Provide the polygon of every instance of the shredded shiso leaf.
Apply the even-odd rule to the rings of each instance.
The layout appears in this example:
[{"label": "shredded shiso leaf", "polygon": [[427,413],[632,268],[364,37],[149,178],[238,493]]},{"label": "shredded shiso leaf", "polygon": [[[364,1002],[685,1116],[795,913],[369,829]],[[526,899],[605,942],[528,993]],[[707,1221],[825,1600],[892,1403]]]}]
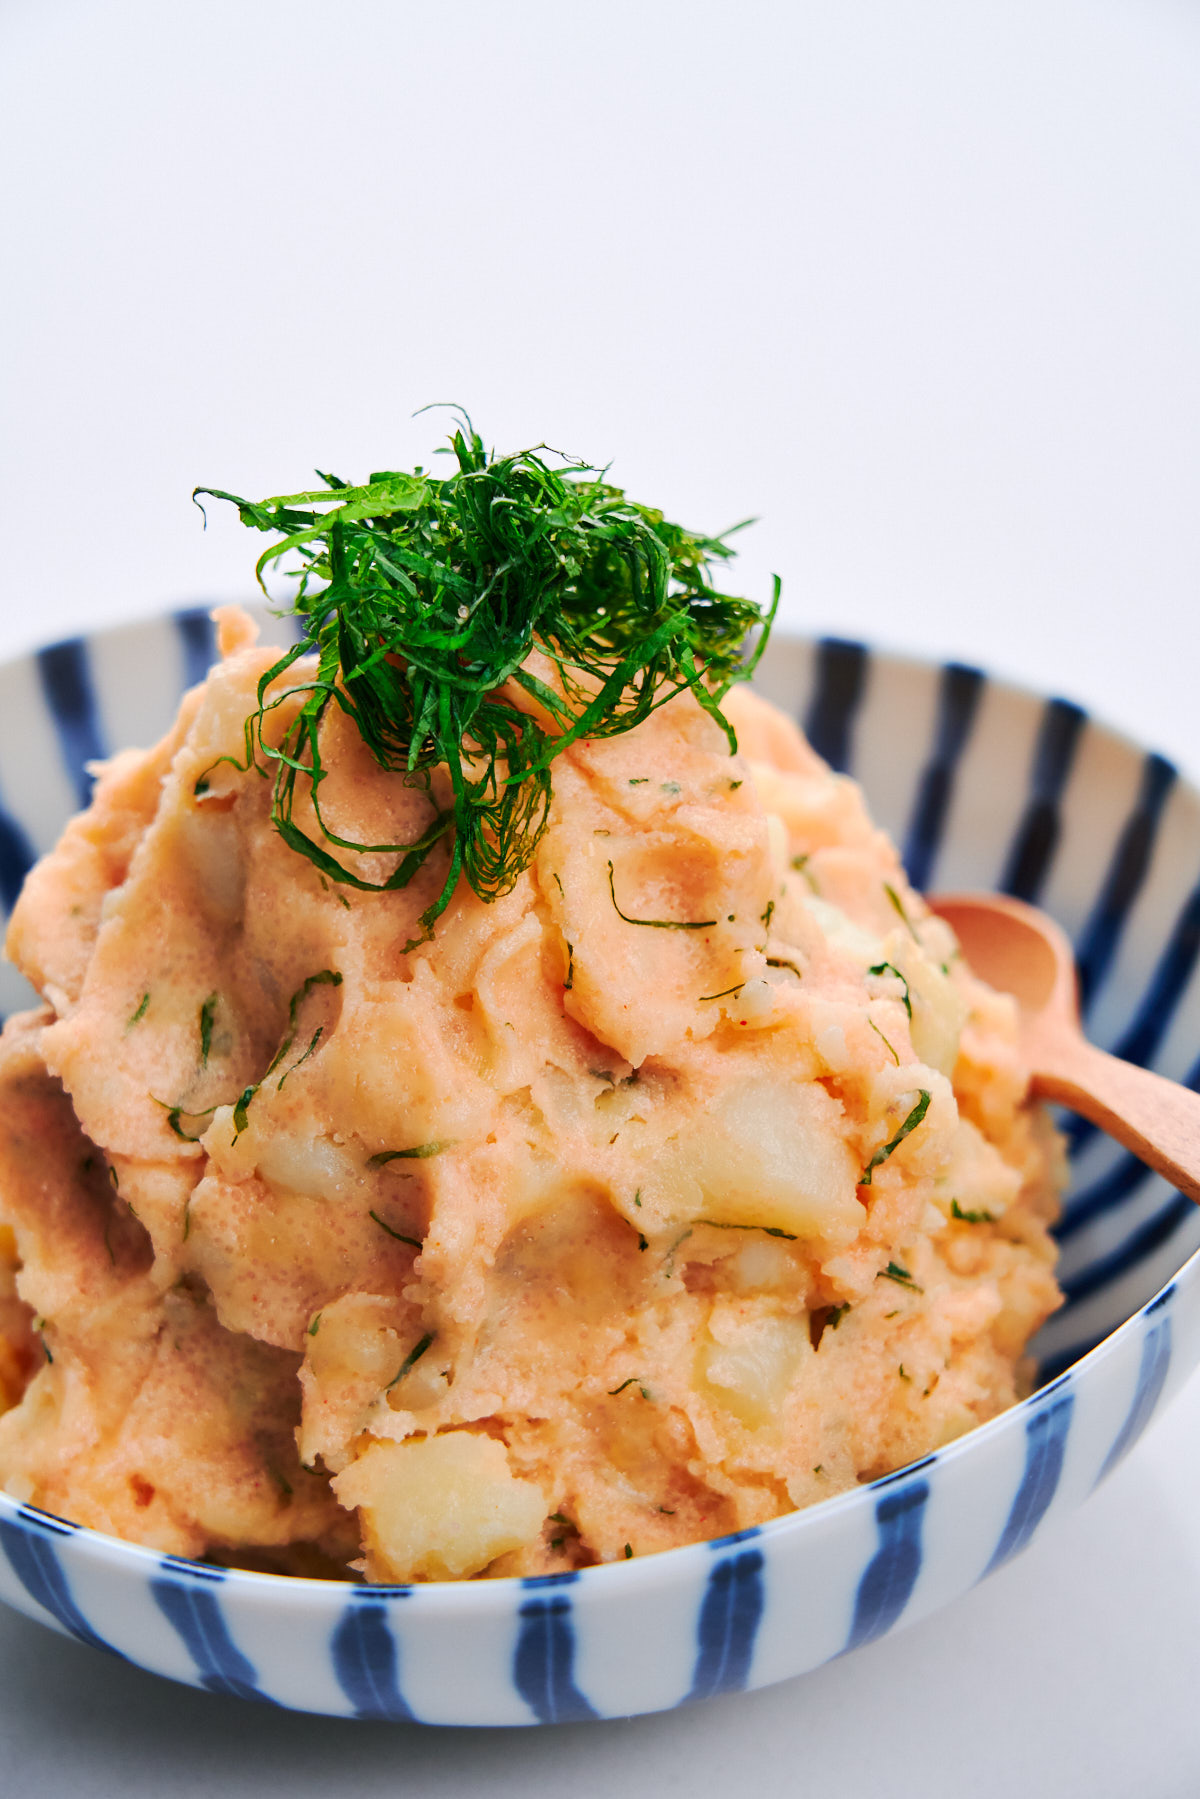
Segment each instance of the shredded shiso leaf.
[{"label": "shredded shiso leaf", "polygon": [[[253,501],[206,486],[194,491],[236,504],[243,524],[278,537],[257,562],[259,584],[277,563],[299,578],[289,609],[301,623],[300,640],[263,675],[239,768],[274,777],[272,820],[286,842],[331,880],[369,892],[407,887],[440,844],[448,850],[444,880],[419,921],[427,938],[462,876],[484,902],[509,892],[547,827],[553,759],[578,738],[628,732],[673,695],[688,688],[737,746],[719,703],[732,684],[754,672],[779,601],[779,580],[766,607],[715,588],[710,569],[734,554],[725,539],[688,532],[606,481],[605,471],[540,447],[500,457],[488,449],[463,413],[449,439],[454,473],[378,471],[358,487],[318,470],[323,489]],[[399,773],[429,799],[429,823],[410,843],[368,844],[340,837],[321,815],[322,722],[331,705],[350,716],[379,767]],[[398,863],[385,878],[374,882],[337,853],[397,855]],[[278,743],[268,735],[269,716],[298,696],[303,701]],[[316,655],[317,671],[291,687],[275,687],[300,658]],[[319,838],[296,821],[297,793],[310,795]],[[536,650],[553,663],[553,682],[522,666]],[[435,797],[434,771],[449,773],[449,801]],[[753,653],[743,657],[743,641],[758,626]]]}]

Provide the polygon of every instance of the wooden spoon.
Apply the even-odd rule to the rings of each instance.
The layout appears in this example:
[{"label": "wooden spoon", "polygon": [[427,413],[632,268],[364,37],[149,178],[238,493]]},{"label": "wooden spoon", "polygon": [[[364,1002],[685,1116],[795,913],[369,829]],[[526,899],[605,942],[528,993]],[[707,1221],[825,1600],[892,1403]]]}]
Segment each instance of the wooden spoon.
[{"label": "wooden spoon", "polygon": [[1200,1096],[1160,1075],[1115,1058],[1085,1040],[1079,1018],[1073,948],[1062,930],[1039,909],[1011,897],[982,895],[938,895],[927,902],[952,927],[974,972],[991,985],[1016,997],[1020,1010],[1020,1045],[1031,1071],[1031,1093],[1067,1107],[1099,1126],[1192,1199],[1200,1202]]}]

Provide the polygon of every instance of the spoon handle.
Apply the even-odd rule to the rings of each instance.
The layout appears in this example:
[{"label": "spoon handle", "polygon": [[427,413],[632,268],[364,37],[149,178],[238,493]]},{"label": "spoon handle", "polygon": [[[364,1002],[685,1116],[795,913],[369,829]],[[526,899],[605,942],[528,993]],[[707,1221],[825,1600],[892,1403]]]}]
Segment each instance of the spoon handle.
[{"label": "spoon handle", "polygon": [[1066,1106],[1099,1126],[1194,1201],[1200,1202],[1200,1095],[1164,1077],[1123,1061],[1078,1038],[1065,1037],[1050,1044],[1041,1041],[1030,1088],[1036,1096]]}]

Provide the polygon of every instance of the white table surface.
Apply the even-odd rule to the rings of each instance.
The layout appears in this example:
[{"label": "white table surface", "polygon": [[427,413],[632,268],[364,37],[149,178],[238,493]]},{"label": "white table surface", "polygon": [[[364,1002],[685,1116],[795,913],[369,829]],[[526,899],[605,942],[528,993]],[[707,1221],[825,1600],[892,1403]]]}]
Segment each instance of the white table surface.
[{"label": "white table surface", "polygon": [[[5,0],[0,9],[0,345],[0,655],[79,628],[245,591],[252,544],[217,509],[205,534],[187,496],[197,481],[257,495],[305,485],[314,464],[351,476],[428,457],[442,423],[408,416],[427,400],[459,399],[501,448],[545,440],[607,462],[636,494],[709,528],[757,513],[738,571],[751,592],[784,574],[786,622],[964,659],[1073,696],[1200,775],[1200,9],[1179,0],[794,0],[787,4],[442,0],[205,0]],[[771,1795],[1197,1795],[1200,1787],[1200,1387],[1196,1381],[1077,1518],[944,1614],[797,1682],[657,1719],[511,1734],[438,1732],[287,1716],[171,1687],[0,1613],[0,1787],[6,1795],[123,1799],[350,1794]]]}]

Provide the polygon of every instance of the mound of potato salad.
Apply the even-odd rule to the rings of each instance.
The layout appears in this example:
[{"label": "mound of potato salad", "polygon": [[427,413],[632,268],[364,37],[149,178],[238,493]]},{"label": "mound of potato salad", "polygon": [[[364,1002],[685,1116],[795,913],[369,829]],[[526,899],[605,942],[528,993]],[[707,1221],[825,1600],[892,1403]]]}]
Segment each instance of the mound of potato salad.
[{"label": "mound of potato salad", "polygon": [[[1042,1110],[1029,1104],[1012,1003],[971,976],[946,925],[927,912],[850,780],[829,771],[787,719],[742,687],[721,700],[738,752],[701,694],[686,684],[618,734],[584,730],[559,747],[528,861],[483,893],[453,865],[449,825],[398,882],[394,846],[419,842],[462,796],[441,762],[422,785],[381,764],[352,714],[333,702],[319,716],[320,789],[296,785],[281,830],[276,788],[246,764],[247,719],[259,712],[263,744],[290,742],[315,662],[279,666],[240,612],[220,614],[222,659],[157,748],[120,753],[102,770],[92,803],[30,876],[11,922],[7,951],[43,999],[0,1037],[0,1481],[9,1495],[154,1549],[270,1570],[402,1582],[553,1572],[655,1552],[763,1522],[898,1468],[997,1413],[1027,1390],[1026,1342],[1060,1300],[1052,1269],[1060,1149]],[[535,645],[508,687],[516,712],[553,720],[562,667]],[[298,855],[295,833],[338,850]]]}]

